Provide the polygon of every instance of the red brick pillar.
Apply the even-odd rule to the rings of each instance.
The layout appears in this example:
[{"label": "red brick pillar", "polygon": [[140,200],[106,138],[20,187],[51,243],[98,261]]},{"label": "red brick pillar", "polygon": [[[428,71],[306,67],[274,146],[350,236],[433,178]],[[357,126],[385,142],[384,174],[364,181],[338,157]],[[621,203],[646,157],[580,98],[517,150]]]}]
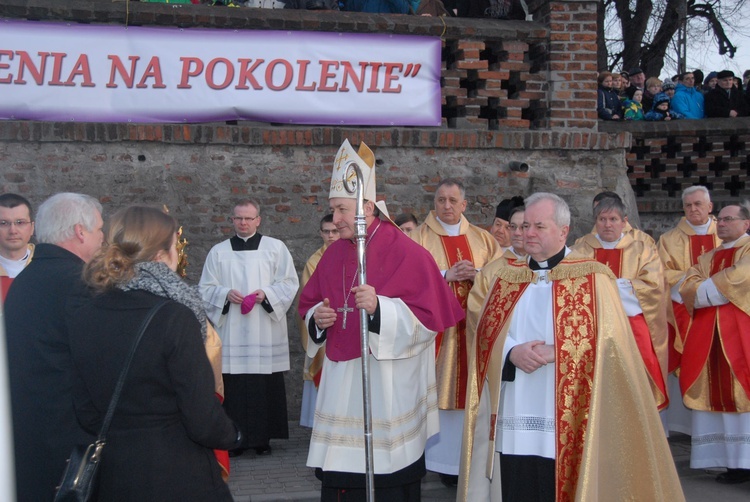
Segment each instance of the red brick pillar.
[{"label": "red brick pillar", "polygon": [[542,23],[549,29],[549,41],[547,65],[548,97],[549,106],[547,115],[549,128],[569,128],[597,130],[596,96],[597,82],[597,42],[596,38],[597,2],[593,0],[533,0],[528,3],[535,21]]}]

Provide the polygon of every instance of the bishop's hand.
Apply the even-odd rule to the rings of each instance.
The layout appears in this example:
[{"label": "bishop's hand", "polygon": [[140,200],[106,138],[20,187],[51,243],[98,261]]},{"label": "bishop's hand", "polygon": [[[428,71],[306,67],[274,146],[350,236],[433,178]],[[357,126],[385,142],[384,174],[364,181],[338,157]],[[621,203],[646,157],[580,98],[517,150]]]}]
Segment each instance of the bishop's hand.
[{"label": "bishop's hand", "polygon": [[335,310],[330,307],[330,299],[325,298],[322,305],[318,306],[313,313],[313,318],[316,325],[320,330],[324,330],[330,327],[335,323],[337,315]]},{"label": "bishop's hand", "polygon": [[355,304],[356,308],[365,310],[369,315],[373,315],[377,308],[378,304],[378,299],[374,287],[366,284],[355,287],[350,291],[355,294]]}]

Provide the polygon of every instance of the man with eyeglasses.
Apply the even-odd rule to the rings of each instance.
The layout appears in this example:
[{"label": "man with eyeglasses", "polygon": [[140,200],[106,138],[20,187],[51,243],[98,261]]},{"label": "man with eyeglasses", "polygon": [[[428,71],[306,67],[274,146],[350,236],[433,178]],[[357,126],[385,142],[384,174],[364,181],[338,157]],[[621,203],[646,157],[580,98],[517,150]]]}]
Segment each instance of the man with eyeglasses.
[{"label": "man with eyeglasses", "polygon": [[299,284],[291,255],[282,241],[258,233],[261,222],[260,207],[256,200],[244,200],[235,205],[231,219],[236,235],[214,246],[207,255],[199,285],[209,319],[216,328],[222,341],[222,368],[225,390],[224,406],[228,415],[240,426],[245,439],[241,447],[229,453],[231,457],[241,454],[247,449],[254,448],[258,455],[270,454],[270,439],[288,439],[286,398],[283,375],[290,367],[286,313],[293,303]]},{"label": "man with eyeglasses", "polygon": [[718,248],[699,257],[697,264],[688,270],[680,292],[692,319],[683,350],[680,382],[685,405],[693,410],[691,460],[691,469],[726,467],[727,471],[718,475],[715,481],[725,484],[734,484],[750,481],[750,343],[750,248],[750,236],[746,235],[750,227],[750,203],[724,206],[717,219],[717,233],[722,242]]},{"label": "man with eyeglasses", "polygon": [[[307,427],[312,427],[318,386],[319,386],[325,350],[322,346],[313,357],[305,356],[303,371],[303,381],[302,404],[300,420],[300,425]],[[309,257],[302,274],[300,285],[300,290],[302,290],[311,277],[328,246],[339,239],[339,231],[333,222],[333,213],[324,215],[320,222],[320,236],[323,241],[323,245]],[[302,346],[307,351],[308,335],[307,328],[303,319],[298,317]]]},{"label": "man with eyeglasses", "polygon": [[671,101],[671,109],[676,112],[681,113],[687,119],[699,119],[704,118],[705,113],[704,108],[704,97],[700,90],[695,88],[695,78],[693,72],[688,72],[679,77],[674,96]]},{"label": "man with eyeglasses", "polygon": [[668,330],[668,390],[670,405],[666,414],[668,430],[689,434],[691,430],[691,413],[681,402],[677,373],[680,363],[683,343],[690,325],[690,317],[679,292],[687,270],[698,262],[698,258],[718,246],[722,242],[717,235],[715,218],[710,215],[713,208],[708,188],[697,185],[685,189],[682,193],[682,199],[684,214],[676,227],[662,235],[658,242],[658,251],[664,266],[664,271],[671,298],[667,306]]},{"label": "man with eyeglasses", "polygon": [[35,246],[29,242],[34,232],[34,223],[31,216],[32,211],[30,202],[22,196],[10,193],[0,195],[0,301],[4,301],[7,290],[13,280],[26,266],[31,261]]}]

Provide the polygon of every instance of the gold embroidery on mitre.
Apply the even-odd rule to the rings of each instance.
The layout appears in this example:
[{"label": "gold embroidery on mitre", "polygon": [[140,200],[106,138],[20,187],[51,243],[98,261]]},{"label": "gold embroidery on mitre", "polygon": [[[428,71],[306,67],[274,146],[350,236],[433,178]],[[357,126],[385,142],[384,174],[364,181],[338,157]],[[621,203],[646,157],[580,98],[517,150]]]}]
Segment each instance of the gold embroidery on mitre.
[{"label": "gold embroidery on mitre", "polygon": [[591,262],[574,264],[560,274],[568,277],[554,282],[554,314],[556,345],[556,373],[557,473],[556,500],[574,500],[582,456],[593,382],[597,326],[596,319],[594,275],[580,275],[576,272],[587,270],[603,273],[610,270],[602,264],[595,262],[600,267],[592,267]]}]

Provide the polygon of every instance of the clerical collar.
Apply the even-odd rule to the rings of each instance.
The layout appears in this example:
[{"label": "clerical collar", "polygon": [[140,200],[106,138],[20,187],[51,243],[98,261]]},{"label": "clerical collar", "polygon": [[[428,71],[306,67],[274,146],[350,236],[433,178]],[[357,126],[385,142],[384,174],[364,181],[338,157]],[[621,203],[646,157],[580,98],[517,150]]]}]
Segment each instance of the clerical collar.
[{"label": "clerical collar", "polygon": [[619,238],[615,241],[611,242],[604,241],[600,236],[597,232],[596,237],[597,239],[600,243],[603,249],[614,249],[619,243],[624,236],[624,234],[621,234]]},{"label": "clerical collar", "polygon": [[438,221],[449,236],[456,236],[460,235],[460,228],[461,220],[456,224],[450,224],[446,223],[436,216],[437,221]]},{"label": "clerical collar", "polygon": [[522,258],[526,256],[525,254],[520,254],[515,250],[513,246],[509,247],[511,248],[507,248],[518,258]]},{"label": "clerical collar", "polygon": [[691,224],[686,218],[686,222],[692,229],[697,235],[706,235],[710,226],[712,222],[712,220],[710,216],[708,220],[705,224],[696,226],[696,225]]},{"label": "clerical collar", "polygon": [[255,232],[252,236],[245,238],[235,235],[230,239],[230,243],[233,251],[254,251],[258,249],[259,245],[262,236],[259,232]]},{"label": "clerical collar", "polygon": [[548,270],[553,268],[559,264],[566,255],[567,247],[564,246],[558,253],[549,258],[545,261],[538,262],[529,256],[529,267],[533,270]]},{"label": "clerical collar", "polygon": [[236,234],[234,235],[238,238],[242,240],[243,240],[246,244],[248,240],[254,237],[257,233],[258,232],[256,232],[251,235],[247,237],[243,237]]}]

